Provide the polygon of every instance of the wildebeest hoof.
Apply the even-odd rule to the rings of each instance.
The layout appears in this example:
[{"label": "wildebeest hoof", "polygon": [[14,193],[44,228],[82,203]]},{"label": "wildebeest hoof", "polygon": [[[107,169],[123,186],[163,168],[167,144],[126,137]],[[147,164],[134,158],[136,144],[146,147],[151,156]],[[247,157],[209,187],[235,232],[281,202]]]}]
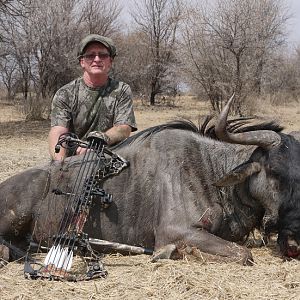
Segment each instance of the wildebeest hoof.
[{"label": "wildebeest hoof", "polygon": [[155,262],[161,259],[169,259],[173,258],[173,257],[177,252],[177,248],[175,244],[169,244],[161,248],[157,251],[154,254],[151,261],[154,262]]},{"label": "wildebeest hoof", "polygon": [[8,264],[8,261],[6,261],[0,258],[0,269],[4,267]]},{"label": "wildebeest hoof", "polygon": [[243,265],[249,266],[253,266],[254,265],[254,261],[252,255],[250,251],[245,251],[245,254],[243,256],[243,260],[242,258]]}]

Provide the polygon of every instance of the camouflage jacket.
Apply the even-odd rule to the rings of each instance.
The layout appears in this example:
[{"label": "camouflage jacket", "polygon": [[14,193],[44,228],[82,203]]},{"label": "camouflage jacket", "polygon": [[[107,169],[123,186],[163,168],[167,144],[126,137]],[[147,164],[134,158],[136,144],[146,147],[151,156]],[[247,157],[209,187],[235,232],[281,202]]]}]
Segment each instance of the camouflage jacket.
[{"label": "camouflage jacket", "polygon": [[82,139],[86,138],[89,132],[94,131],[100,131],[104,132],[115,125],[125,124],[131,126],[133,131],[137,130],[133,108],[131,89],[128,84],[109,78],[108,83],[103,87],[97,89],[88,87],[81,77],[76,79],[59,89],[53,98],[51,114],[51,126],[62,126],[67,128],[78,135]]}]

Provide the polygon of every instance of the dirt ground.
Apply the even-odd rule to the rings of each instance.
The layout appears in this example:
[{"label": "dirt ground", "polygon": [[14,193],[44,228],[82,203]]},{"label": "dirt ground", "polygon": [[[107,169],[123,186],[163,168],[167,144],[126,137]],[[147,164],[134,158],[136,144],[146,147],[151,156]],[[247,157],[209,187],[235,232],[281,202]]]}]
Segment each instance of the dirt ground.
[{"label": "dirt ground", "polygon": [[[145,255],[135,256],[109,255],[104,258],[104,263],[109,274],[106,279],[98,279],[88,282],[68,283],[64,282],[34,281],[24,279],[23,272],[23,262],[12,262],[0,270],[0,299],[170,299],[300,299],[300,262],[295,260],[283,261],[278,252],[276,244],[265,247],[252,249],[255,264],[251,267],[241,266],[235,263],[213,263],[201,258],[197,260],[192,257],[186,257],[182,260],[176,261],[167,260],[152,264],[149,257]],[[0,102],[0,147],[1,153],[0,182],[22,170],[49,161],[46,141],[49,128],[49,121],[33,122],[24,122],[24,117],[20,112],[20,108]],[[198,115],[204,115],[208,113],[208,104],[192,98],[176,99],[176,107],[147,107],[136,101],[136,114],[139,130],[180,117],[190,118],[197,123]],[[300,130],[300,107],[298,102],[279,106],[264,105],[258,114],[265,117],[274,118],[286,127],[285,131]]]}]

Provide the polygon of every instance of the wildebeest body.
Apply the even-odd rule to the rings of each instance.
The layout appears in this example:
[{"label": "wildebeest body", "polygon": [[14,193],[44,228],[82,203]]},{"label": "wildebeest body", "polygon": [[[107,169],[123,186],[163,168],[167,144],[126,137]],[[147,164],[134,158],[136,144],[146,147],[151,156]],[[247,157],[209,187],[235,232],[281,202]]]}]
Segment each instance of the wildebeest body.
[{"label": "wildebeest body", "polygon": [[[245,263],[251,256],[247,249],[232,242],[243,240],[253,228],[264,225],[277,231],[278,215],[284,201],[285,186],[279,186],[283,181],[272,173],[273,166],[269,166],[270,160],[281,169],[291,155],[285,143],[280,147],[284,150],[273,149],[269,151],[259,148],[226,143],[201,136],[191,124],[178,122],[170,125],[155,127],[130,138],[113,150],[130,162],[130,167],[122,171],[120,175],[106,179],[102,186],[107,192],[113,194],[113,204],[107,209],[101,210],[99,203],[93,202],[85,229],[90,237],[153,248],[157,251],[167,245],[176,245],[177,249],[195,248],[205,253],[216,254],[230,259],[239,260]],[[17,242],[33,232],[36,240],[45,239],[55,234],[66,204],[66,197],[52,194],[52,190],[58,188],[66,192],[70,192],[80,165],[80,157],[71,157],[63,163],[54,162],[47,166],[26,171],[9,179],[0,185],[0,203],[3,208],[0,220],[0,236]],[[253,168],[260,167],[244,178],[240,178],[234,173],[226,179],[226,184],[214,184],[221,178],[228,175],[234,169],[240,171],[248,162],[255,163]],[[292,145],[295,159],[293,167],[299,170],[299,159],[300,143],[289,136],[281,134],[284,140]],[[299,188],[299,175],[293,174],[294,188]],[[281,154],[283,161],[276,155],[281,151],[286,151]]]},{"label": "wildebeest body", "polygon": [[[139,244],[147,247],[155,245],[157,249],[167,243],[175,242],[188,231],[196,231],[203,226],[201,222],[201,217],[206,211],[210,221],[207,225],[208,230],[229,240],[240,240],[247,232],[235,230],[231,233],[229,229],[235,221],[228,216],[224,218],[224,204],[226,196],[219,192],[219,188],[212,185],[226,171],[225,162],[221,156],[218,164],[217,160],[207,159],[207,153],[215,151],[224,154],[224,150],[229,153],[235,152],[234,147],[227,145],[220,150],[221,143],[198,136],[192,132],[182,134],[181,130],[170,129],[162,131],[146,141],[134,143],[124,149],[120,149],[119,154],[129,160],[131,164],[129,168],[116,177],[111,178],[104,183],[104,189],[114,195],[114,205],[110,208],[99,213],[99,205],[94,204],[91,214],[95,214],[94,220],[102,221],[97,228],[103,228],[101,238],[111,240],[111,239],[130,244]],[[238,162],[235,155],[230,155],[231,161],[227,161],[227,165],[235,166]],[[255,220],[251,220],[247,227],[253,227]],[[134,151],[135,147],[141,151]],[[198,138],[202,139],[200,144]]]}]

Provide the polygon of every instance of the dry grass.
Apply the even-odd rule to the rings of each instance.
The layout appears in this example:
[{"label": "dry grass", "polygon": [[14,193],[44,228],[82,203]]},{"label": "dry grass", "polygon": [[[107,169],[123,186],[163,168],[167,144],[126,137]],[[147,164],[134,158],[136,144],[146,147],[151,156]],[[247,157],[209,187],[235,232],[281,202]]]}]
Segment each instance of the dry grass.
[{"label": "dry grass", "polygon": [[[231,263],[214,263],[189,257],[179,261],[161,261],[157,263],[151,263],[148,256],[131,256],[111,255],[104,257],[104,263],[109,274],[107,279],[98,279],[90,282],[70,283],[43,281],[39,280],[35,281],[26,280],[23,276],[23,264],[14,262],[9,264],[0,270],[0,299],[7,299],[172,299],[300,299],[300,282],[299,261],[284,262],[280,257],[275,246],[253,249],[253,256],[256,264],[250,268]],[[46,140],[50,122],[23,122],[23,118],[14,107],[0,104],[0,138],[1,162],[0,177],[1,181],[25,168],[44,162],[48,160]],[[137,121],[141,129],[183,116],[197,121],[198,115],[205,115],[208,111],[208,104],[189,99],[177,101],[177,106],[172,108],[156,108],[146,107],[137,102],[136,107]],[[287,106],[275,107],[271,106],[262,109],[262,115],[274,116],[286,126],[288,130],[299,130],[300,124],[299,108],[295,106]]]},{"label": "dry grass", "polygon": [[138,299],[300,299],[300,286],[299,261],[284,262],[272,253],[272,248],[253,249],[257,264],[251,267],[240,266],[235,264],[215,263],[196,260],[190,257],[179,261],[166,260],[151,264],[148,257],[143,255],[137,256],[130,256],[110,255],[105,257],[104,262],[109,274],[106,279],[99,279],[87,282],[72,283],[68,282],[34,281],[23,279],[22,264],[12,263],[0,270],[1,281],[0,285],[1,299]]}]

